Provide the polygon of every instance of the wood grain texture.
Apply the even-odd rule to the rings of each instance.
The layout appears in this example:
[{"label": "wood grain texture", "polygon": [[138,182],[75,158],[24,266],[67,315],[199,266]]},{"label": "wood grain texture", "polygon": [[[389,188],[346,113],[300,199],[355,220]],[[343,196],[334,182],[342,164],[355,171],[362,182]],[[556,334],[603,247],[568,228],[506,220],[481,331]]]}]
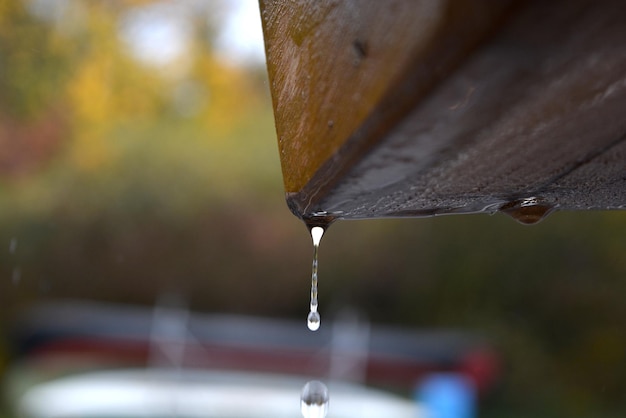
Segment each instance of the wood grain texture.
[{"label": "wood grain texture", "polygon": [[626,9],[620,1],[480,2],[412,1],[263,1],[261,5],[270,78],[287,200],[296,215],[305,218],[324,211],[342,218],[413,216],[493,210],[525,197],[536,197],[549,206],[572,210],[625,208],[626,200],[626,20]]}]

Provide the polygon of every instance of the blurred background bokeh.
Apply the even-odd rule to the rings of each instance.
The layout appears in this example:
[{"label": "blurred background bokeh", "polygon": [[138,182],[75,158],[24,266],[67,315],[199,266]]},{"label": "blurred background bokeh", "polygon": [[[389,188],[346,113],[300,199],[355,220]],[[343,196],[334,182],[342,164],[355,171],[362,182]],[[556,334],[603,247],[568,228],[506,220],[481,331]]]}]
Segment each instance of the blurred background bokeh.
[{"label": "blurred background bokeh", "polygon": [[[306,228],[286,208],[263,52],[258,5],[254,0],[162,1],[0,0],[0,342],[0,373],[9,374],[19,357],[12,340],[16,320],[33,307],[49,301],[76,300],[153,307],[166,295],[174,295],[189,311],[297,319],[306,327],[312,247]],[[555,213],[537,226],[523,226],[502,214],[334,223],[324,238],[320,251],[320,310],[324,322],[348,307],[373,323],[417,329],[459,329],[488,337],[501,361],[498,384],[480,401],[478,417],[617,417],[626,415],[626,238],[626,213],[618,212]],[[5,411],[13,400],[5,399]]]}]

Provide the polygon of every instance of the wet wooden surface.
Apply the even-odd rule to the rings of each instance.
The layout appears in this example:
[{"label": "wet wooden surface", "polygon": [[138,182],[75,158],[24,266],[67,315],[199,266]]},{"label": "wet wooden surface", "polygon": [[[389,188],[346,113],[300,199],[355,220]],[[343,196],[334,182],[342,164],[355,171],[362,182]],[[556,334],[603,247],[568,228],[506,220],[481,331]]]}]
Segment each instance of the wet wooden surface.
[{"label": "wet wooden surface", "polygon": [[382,2],[371,0],[320,1],[316,0],[260,1],[268,64],[287,202],[296,215],[305,218],[317,215],[356,218],[428,215],[502,210],[526,221],[551,210],[624,209],[626,204],[626,7],[622,1],[489,1],[395,0]]}]

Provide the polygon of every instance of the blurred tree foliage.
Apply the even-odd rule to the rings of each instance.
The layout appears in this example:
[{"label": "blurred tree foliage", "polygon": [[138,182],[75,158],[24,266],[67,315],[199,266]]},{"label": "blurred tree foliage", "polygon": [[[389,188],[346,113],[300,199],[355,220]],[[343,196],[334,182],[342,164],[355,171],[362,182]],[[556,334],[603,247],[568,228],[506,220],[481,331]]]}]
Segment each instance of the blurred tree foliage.
[{"label": "blurred tree foliage", "polygon": [[[213,26],[229,3],[207,2],[0,0],[0,245],[1,275],[7,279],[0,281],[0,318],[7,319],[18,308],[50,298],[73,297],[150,304],[164,291],[194,292],[199,281],[210,283],[228,263],[244,266],[228,248],[237,245],[241,220],[228,214],[262,207],[275,199],[283,210],[280,175],[269,98],[262,65],[239,66],[215,54],[212,43],[217,28]],[[184,51],[162,66],[140,60],[123,34],[124,26],[134,14],[152,16],[154,7],[164,6],[185,18]],[[199,296],[198,307],[213,309],[209,302],[227,291],[219,289]]]},{"label": "blurred tree foliage", "polygon": [[52,30],[47,24],[32,17],[22,2],[3,0],[0,4],[0,49],[2,53],[2,67],[0,67],[0,88],[2,92],[0,103],[3,113],[20,118],[33,118],[58,102],[58,86],[66,81],[68,71],[71,67],[71,45],[64,39],[62,34]]},{"label": "blurred tree foliage", "polygon": [[[182,293],[197,310],[300,317],[306,314],[311,250],[305,228],[289,214],[282,197],[282,185],[269,96],[263,67],[238,65],[216,54],[213,45],[224,3],[181,1],[189,35],[184,54],[160,67],[140,60],[119,33],[129,15],[166,3],[150,1],[0,0],[0,249],[0,317],[6,322],[17,309],[51,298],[81,298],[151,305],[162,292]],[[624,256],[626,216],[616,213],[557,214],[533,228],[521,226],[501,215],[336,223],[323,240],[320,264],[320,308],[326,319],[348,304],[366,313],[374,321],[412,326],[469,328],[489,336],[503,356],[503,378],[497,392],[484,404],[484,417],[611,417],[626,414],[623,390],[626,385],[626,260]]]}]

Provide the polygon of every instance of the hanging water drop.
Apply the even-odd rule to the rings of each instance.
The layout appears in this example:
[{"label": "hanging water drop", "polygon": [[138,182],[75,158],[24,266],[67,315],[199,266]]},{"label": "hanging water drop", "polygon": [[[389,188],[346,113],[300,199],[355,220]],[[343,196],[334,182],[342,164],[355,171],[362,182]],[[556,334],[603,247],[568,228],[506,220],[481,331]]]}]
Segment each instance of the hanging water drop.
[{"label": "hanging water drop", "polygon": [[503,205],[499,209],[499,211],[510,216],[520,223],[527,225],[535,224],[544,219],[556,209],[555,206],[537,197],[530,197],[522,199],[511,201]]},{"label": "hanging water drop", "polygon": [[313,241],[314,250],[312,266],[311,286],[310,305],[310,311],[307,318],[307,325],[310,331],[314,331],[319,330],[321,317],[318,312],[318,251],[320,242],[325,231],[321,226],[315,226],[310,229],[311,236]]},{"label": "hanging water drop", "polygon": [[317,226],[315,226],[311,228],[311,235],[313,242],[314,247],[319,247],[320,242],[323,235],[325,231],[323,227]]},{"label": "hanging water drop", "polygon": [[301,411],[304,418],[323,418],[328,414],[329,398],[328,390],[325,384],[319,381],[314,380],[306,383],[302,390],[301,397]]}]

